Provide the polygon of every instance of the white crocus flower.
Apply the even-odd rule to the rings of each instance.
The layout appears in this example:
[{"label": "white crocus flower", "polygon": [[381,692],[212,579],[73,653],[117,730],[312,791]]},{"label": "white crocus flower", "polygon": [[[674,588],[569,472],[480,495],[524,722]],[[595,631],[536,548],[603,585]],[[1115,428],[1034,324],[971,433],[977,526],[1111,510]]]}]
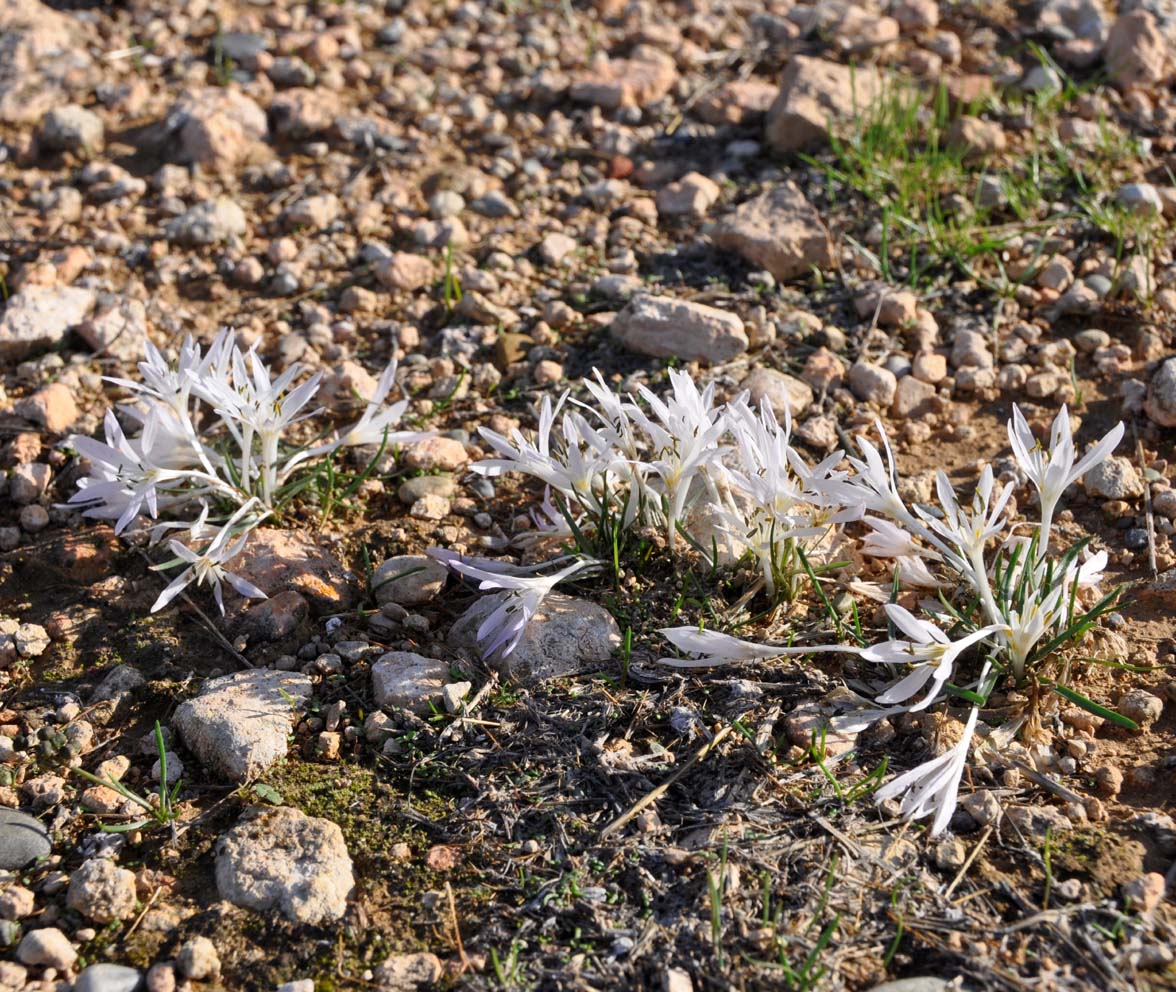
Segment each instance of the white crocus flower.
[{"label": "white crocus flower", "polygon": [[875,700],[882,705],[905,704],[930,682],[931,686],[923,700],[906,708],[912,711],[922,710],[936,700],[952,674],[955,662],[962,652],[974,644],[995,633],[1007,630],[1003,625],[993,624],[979,629],[954,642],[936,624],[917,618],[901,605],[891,603],[884,606],[888,617],[908,639],[896,639],[863,649],[860,656],[865,660],[886,665],[912,665],[912,671],[880,695]]},{"label": "white crocus flower", "polygon": [[[152,613],[163,609],[190,584],[211,585],[220,613],[224,614],[222,582],[228,582],[238,593],[248,598],[267,598],[266,593],[253,584],[224,568],[224,564],[241,552],[247,540],[253,521],[241,532],[243,519],[261,507],[256,500],[251,500],[236,511],[220,529],[202,552],[195,552],[188,546],[174,539],[169,542],[169,547],[177,557],[175,561],[154,567],[159,571],[182,561],[189,566],[165,588],[151,608]],[[200,516],[191,528],[194,535],[207,534],[208,506],[203,504]],[[235,534],[240,534],[235,542],[228,544]],[[266,510],[257,519],[268,515]]]},{"label": "white crocus flower", "polygon": [[[918,819],[934,816],[929,835],[937,836],[947,827],[957,806],[959,785],[967,760],[979,713],[979,707],[973,707],[959,742],[945,753],[899,776],[875,792],[875,799],[879,803],[902,795],[901,812],[907,819]],[[987,665],[980,679],[986,678]]]},{"label": "white crocus flower", "polygon": [[502,601],[479,626],[475,636],[482,645],[483,656],[488,658],[499,652],[499,658],[505,658],[515,650],[528,624],[546,597],[559,583],[598,568],[600,563],[592,559],[580,558],[554,573],[545,575],[540,572],[569,559],[561,558],[534,566],[519,566],[512,563],[464,556],[439,548],[429,548],[428,554],[462,576],[478,581],[480,591],[502,590],[507,594]]},{"label": "white crocus flower", "polygon": [[688,626],[664,628],[658,631],[680,651],[693,656],[689,658],[660,658],[660,663],[673,667],[684,668],[714,667],[757,659],[767,659],[789,656],[801,656],[823,651],[831,651],[843,653],[856,653],[859,649],[848,646],[838,645],[778,646],[749,642],[721,632]]},{"label": "white crocus flower", "polygon": [[1011,446],[1018,463],[1038,492],[1041,510],[1038,555],[1043,556],[1047,552],[1052,521],[1058,502],[1066,489],[1109,456],[1122,439],[1125,428],[1121,421],[1102,438],[1077,462],[1068,410],[1064,404],[1052,423],[1049,450],[1045,451],[1036,439],[1019,407],[1014,405],[1012,419],[1007,427]]}]

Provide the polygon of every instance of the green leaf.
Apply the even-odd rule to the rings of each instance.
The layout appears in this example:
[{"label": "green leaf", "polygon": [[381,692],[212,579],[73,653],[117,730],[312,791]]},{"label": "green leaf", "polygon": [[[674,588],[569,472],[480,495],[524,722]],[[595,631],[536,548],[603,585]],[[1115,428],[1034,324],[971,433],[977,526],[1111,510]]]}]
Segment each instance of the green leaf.
[{"label": "green leaf", "polygon": [[1089,712],[1115,724],[1130,730],[1138,730],[1139,726],[1136,722],[1121,714],[1097,703],[1078,692],[1065,686],[1054,684],[1052,687],[1055,692]]},{"label": "green leaf", "polygon": [[252,791],[257,798],[266,803],[277,806],[283,805],[284,801],[283,797],[275,787],[265,783],[259,782],[253,784]]}]

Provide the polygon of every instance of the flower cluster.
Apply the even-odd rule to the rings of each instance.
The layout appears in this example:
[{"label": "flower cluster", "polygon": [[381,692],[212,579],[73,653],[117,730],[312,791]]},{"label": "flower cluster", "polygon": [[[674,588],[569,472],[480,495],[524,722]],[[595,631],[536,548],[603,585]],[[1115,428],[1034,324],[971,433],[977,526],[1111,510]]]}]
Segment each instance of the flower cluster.
[{"label": "flower cluster", "polygon": [[[297,426],[323,411],[310,407],[321,385],[321,372],[299,381],[303,370],[295,364],[275,378],[255,350],[242,351],[231,331],[221,331],[206,352],[189,338],[172,364],[148,341],[146,359],[138,367],[142,380],[110,379],[130,392],[136,401],[119,407],[126,422],[138,425],[129,438],[114,410],[106,412],[104,442],[80,435],[71,439],[72,447],[89,462],[89,474],[81,478],[69,503],[91,517],[112,521],[119,534],[144,513],[157,520],[162,512],[195,512],[195,519],[163,522],[153,530],[153,541],[169,530],[187,531],[186,541],[171,539],[170,547],[177,557],[162,568],[185,562],[189,566],[158,600],[152,610],[161,609],[190,582],[209,583],[223,612],[222,578],[247,597],[262,595],[259,589],[224,571],[222,566],[241,549],[247,532],[306,488],[307,477],[342,447],[385,446],[426,437],[424,433],[394,430],[407,407],[407,400],[385,405],[394,382],[395,363],[388,366],[355,426],[301,445],[290,436]],[[227,512],[227,522],[216,531],[207,523],[214,510]]]},{"label": "flower cluster", "polygon": [[744,394],[718,407],[712,385],[702,390],[684,373],[671,371],[671,393],[660,399],[644,387],[626,399],[610,392],[599,376],[584,383],[596,405],[544,400],[536,438],[482,431],[498,457],[474,466],[481,472],[519,471],[542,480],[548,489],[545,514],[552,532],[581,534],[605,526],[656,525],[672,552],[680,534],[696,550],[718,560],[721,538],[729,556],[755,563],[764,590],[777,600],[795,597],[804,578],[815,578],[811,560],[827,561],[832,549],[854,543],[861,558],[890,560],[894,573],[893,594],[908,588],[918,613],[892,599],[883,608],[890,636],[876,644],[776,646],[745,641],[717,631],[690,627],[668,628],[661,633],[688,658],[661,659],[677,667],[700,667],[826,651],[851,652],[890,675],[871,703],[834,721],[834,730],[857,731],[884,717],[923,710],[952,699],[970,704],[962,739],[948,752],[901,776],[878,792],[879,798],[903,796],[902,810],[911,817],[933,816],[933,833],[947,827],[981,708],[1002,678],[1019,687],[1030,681],[1080,702],[1085,698],[1059,681],[1058,650],[1080,639],[1113,604],[1116,592],[1091,600],[1108,556],[1090,553],[1087,542],[1055,549],[1051,527],[1064,491],[1112,452],[1124,434],[1121,423],[1078,459],[1065,407],[1053,422],[1048,449],[1037,444],[1020,409],[1014,408],[1008,436],[1019,470],[1037,492],[1038,522],[1019,524],[1009,512],[1014,482],[998,483],[991,465],[984,465],[970,500],[962,500],[945,473],[936,475],[936,506],[909,505],[900,493],[893,455],[882,424],[877,424],[881,445],[859,436],[855,455],[838,451],[812,465],[791,446],[787,410],[782,425],[768,403],[753,412]]},{"label": "flower cluster", "polygon": [[599,374],[584,383],[595,404],[569,403],[567,392],[554,403],[544,397],[534,438],[528,438],[516,429],[509,438],[483,427],[481,434],[498,456],[474,464],[474,470],[491,476],[514,470],[541,480],[549,492],[540,529],[557,534],[602,534],[609,527],[651,526],[662,531],[669,551],[677,549],[680,538],[711,558],[731,560],[750,553],[770,596],[793,596],[804,558],[820,559],[827,553],[831,531],[861,513],[845,500],[847,473],[835,469],[844,456],[840,450],[813,466],[791,445],[791,420],[785,409],[783,426],[766,400],[758,414],[749,407],[745,394],[723,406],[715,406],[713,383],[701,391],[686,372],[670,371],[671,392],[662,399],[643,386],[626,399],[610,391]]}]

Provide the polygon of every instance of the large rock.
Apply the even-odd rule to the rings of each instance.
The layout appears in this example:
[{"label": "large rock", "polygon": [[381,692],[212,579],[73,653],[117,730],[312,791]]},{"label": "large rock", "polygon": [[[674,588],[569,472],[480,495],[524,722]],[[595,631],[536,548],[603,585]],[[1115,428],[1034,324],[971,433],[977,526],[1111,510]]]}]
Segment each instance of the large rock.
[{"label": "large rock", "polygon": [[827,140],[831,129],[864,113],[881,92],[881,79],[877,71],[867,66],[851,67],[822,59],[794,55],[783,75],[779,94],[768,112],[765,124],[765,139],[770,148],[780,153],[790,153],[820,144]]},{"label": "large rock", "polygon": [[78,287],[29,285],[10,297],[0,318],[0,358],[7,360],[21,359],[34,351],[49,349],[60,343],[70,329],[83,321],[95,305],[96,295],[90,290]]},{"label": "large rock", "polygon": [[87,49],[87,40],[82,22],[55,10],[37,0],[0,0],[0,123],[29,124],[40,120],[48,110],[65,102],[66,86],[85,85],[93,63]]},{"label": "large rock", "polygon": [[[620,631],[614,618],[602,607],[589,601],[555,593],[547,596],[527,627],[514,651],[504,659],[495,656],[486,660],[495,665],[504,675],[516,681],[533,683],[597,668],[608,660],[621,643]],[[501,603],[506,593],[483,595],[452,625],[448,639],[451,646],[482,656],[476,633],[480,625]]]},{"label": "large rock", "polygon": [[0,806],[0,870],[13,871],[21,869],[39,858],[47,857],[51,851],[51,840],[47,829],[39,820],[15,809]]},{"label": "large rock", "polygon": [[746,351],[749,343],[742,320],[738,316],[710,306],[676,300],[668,297],[641,295],[631,300],[616,317],[611,326],[611,335],[632,351],[656,357],[676,356],[685,360],[717,363],[729,360]]},{"label": "large rock", "polygon": [[307,532],[301,530],[260,529],[252,531],[244,550],[226,565],[227,569],[250,581],[271,596],[285,589],[295,589],[307,599],[315,615],[342,612],[351,606],[355,591],[354,577],[333,554],[318,545]]},{"label": "large rock", "polygon": [[833,246],[829,233],[817,212],[794,183],[789,181],[741,204],[718,222],[711,237],[718,247],[737,252],[751,264],[767,270],[778,279],[787,280],[810,274],[812,270],[829,268],[834,262]]},{"label": "large rock", "polygon": [[171,108],[163,125],[166,144],[173,157],[181,162],[202,164],[214,168],[229,168],[257,156],[268,132],[266,114],[254,100],[233,88],[208,87],[184,93]]},{"label": "large rock", "polygon": [[328,819],[312,818],[291,807],[254,808],[247,810],[240,821],[218,841],[215,865],[216,882],[221,897],[239,906],[264,913],[276,910],[291,921],[316,925],[326,924],[342,917],[354,885],[353,867],[340,828]]},{"label": "large rock", "polygon": [[421,715],[429,713],[432,705],[441,708],[443,687],[451,681],[448,663],[403,650],[385,653],[372,666],[373,693],[377,705],[386,710],[402,708]]},{"label": "large rock", "polygon": [[263,670],[252,670],[210,680],[197,697],[186,701],[175,711],[174,723],[185,744],[208,769],[236,783],[256,778],[286,754],[288,737],[299,709],[311,695],[311,681],[305,674]]},{"label": "large rock", "polygon": [[118,866],[108,858],[93,858],[86,862],[71,876],[66,899],[68,906],[88,919],[101,924],[130,918],[136,911],[136,898],[135,875],[129,870]]}]

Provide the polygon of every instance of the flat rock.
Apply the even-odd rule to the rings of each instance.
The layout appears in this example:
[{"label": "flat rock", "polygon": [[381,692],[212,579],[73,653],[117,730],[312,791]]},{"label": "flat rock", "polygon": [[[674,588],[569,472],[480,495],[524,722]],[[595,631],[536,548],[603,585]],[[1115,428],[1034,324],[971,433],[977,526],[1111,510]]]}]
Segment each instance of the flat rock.
[{"label": "flat rock", "polygon": [[429,602],[437,596],[444,586],[449,572],[443,564],[425,555],[405,555],[388,559],[374,570],[371,577],[371,588],[376,601],[382,605],[390,602],[405,606],[413,606]]},{"label": "flat rock", "polygon": [[226,565],[227,569],[250,581],[271,596],[285,589],[294,589],[305,597],[315,615],[340,612],[350,607],[354,599],[355,589],[354,578],[331,552],[319,546],[307,532],[301,530],[263,529],[252,531],[244,550]]},{"label": "flat rock", "polygon": [[666,297],[642,295],[634,298],[618,313],[611,325],[612,336],[632,351],[656,357],[676,356],[685,360],[718,363],[729,360],[747,350],[749,344],[742,320],[736,315],[702,304],[681,301]]},{"label": "flat rock", "polygon": [[299,708],[311,695],[311,681],[305,674],[263,670],[253,670],[221,677],[208,682],[198,696],[185,702],[175,711],[174,724],[185,744],[210,770],[236,782],[253,780],[286,754],[288,736]]},{"label": "flat rock", "polygon": [[768,112],[765,124],[765,138],[769,147],[780,153],[789,153],[826,142],[831,129],[861,113],[874,101],[881,90],[881,79],[877,71],[867,66],[851,67],[819,58],[798,55],[791,58],[781,80],[780,92]]},{"label": "flat rock", "polygon": [[0,320],[0,358],[11,360],[23,358],[32,352],[51,348],[61,342],[69,330],[83,321],[95,305],[96,295],[91,290],[79,287],[30,285],[9,297]]},{"label": "flat rock", "polygon": [[341,919],[354,886],[353,866],[340,828],[329,820],[309,817],[295,809],[287,807],[254,807],[246,810],[239,822],[217,841],[215,876],[220,896],[238,906],[264,913],[276,910],[291,921],[318,925]]},{"label": "flat rock", "polygon": [[[495,665],[505,676],[520,682],[533,683],[598,668],[608,660],[621,643],[620,631],[614,618],[602,607],[589,601],[553,592],[547,596],[527,627],[514,651],[503,660],[496,656],[485,660]],[[476,634],[480,625],[500,604],[506,593],[480,596],[451,627],[448,639],[450,645],[482,657]]]},{"label": "flat rock", "polygon": [[432,704],[439,708],[443,703],[443,688],[451,680],[448,662],[405,651],[395,651],[384,654],[372,666],[373,692],[377,705],[386,710],[402,708],[421,715],[429,714]]},{"label": "flat rock", "polygon": [[712,234],[712,241],[720,248],[735,251],[751,264],[768,271],[777,279],[786,280],[810,274],[812,270],[829,268],[834,262],[833,244],[828,231],[817,212],[794,183],[788,181],[739,205],[735,210],[718,221]]},{"label": "flat rock", "polygon": [[52,844],[47,828],[38,819],[14,809],[0,806],[0,870],[19,870],[39,858],[50,855]]}]

